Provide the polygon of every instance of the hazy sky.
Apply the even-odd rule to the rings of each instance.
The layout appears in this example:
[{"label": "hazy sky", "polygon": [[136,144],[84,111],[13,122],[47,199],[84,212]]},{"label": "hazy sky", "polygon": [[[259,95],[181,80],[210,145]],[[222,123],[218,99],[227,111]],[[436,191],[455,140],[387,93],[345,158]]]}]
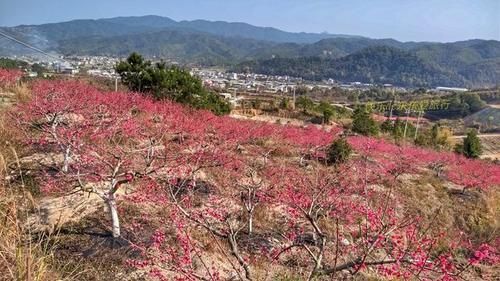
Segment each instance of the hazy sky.
[{"label": "hazy sky", "polygon": [[0,0],[0,26],[12,26],[22,24],[36,24],[76,19],[153,14],[170,17],[176,20],[206,19],[211,20],[239,21],[261,26],[270,26],[289,31],[323,32],[361,35],[376,38],[393,38],[405,41],[455,41],[476,38],[500,40],[500,0],[225,0],[183,0],[179,1],[167,0],[32,0]]}]

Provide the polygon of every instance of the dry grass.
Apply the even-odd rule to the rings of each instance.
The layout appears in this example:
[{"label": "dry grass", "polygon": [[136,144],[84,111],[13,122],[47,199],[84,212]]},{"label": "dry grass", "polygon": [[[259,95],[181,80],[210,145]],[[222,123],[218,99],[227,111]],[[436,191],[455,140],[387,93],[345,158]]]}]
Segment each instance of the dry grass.
[{"label": "dry grass", "polygon": [[431,175],[426,175],[412,182],[406,182],[405,186],[399,190],[405,199],[406,212],[413,216],[416,215],[423,219],[423,225],[429,225],[431,229],[437,232],[444,231],[447,233],[447,242],[440,246],[446,248],[446,244],[455,240],[458,233],[462,232],[466,234],[474,244],[480,244],[484,242],[492,242],[499,235],[500,227],[500,208],[498,207],[500,203],[500,193],[498,189],[494,188],[484,192],[472,190],[464,194],[453,192],[447,189],[444,182]]},{"label": "dry grass", "polygon": [[13,86],[9,89],[15,94],[15,98],[17,102],[24,102],[28,101],[31,97],[31,92],[29,86],[25,83],[20,83]]},{"label": "dry grass", "polygon": [[[18,143],[18,134],[8,124],[5,111],[1,109],[0,114],[0,280],[26,280],[30,281],[61,280],[51,268],[50,263],[53,258],[52,249],[49,243],[51,237],[35,236],[25,227],[24,222],[29,210],[34,206],[35,202],[30,192],[25,189],[26,185],[20,172],[21,168],[19,164],[19,154],[22,148]],[[30,95],[28,87],[24,84],[20,84],[7,89],[15,95],[15,101],[28,100]],[[12,168],[21,176],[12,181],[8,179]]]},{"label": "dry grass", "polygon": [[[25,186],[22,175],[18,183],[11,183],[5,179],[8,174],[7,161],[13,158],[18,168],[20,168],[16,149],[8,142],[0,153],[1,168],[0,194],[0,280],[55,280],[55,274],[49,270],[49,262],[52,257],[52,252],[48,242],[48,237],[39,237],[35,238],[25,226],[23,222],[28,212],[35,204],[30,192],[24,189]],[[4,143],[6,134],[0,134]],[[6,132],[2,129],[2,133]]]},{"label": "dry grass", "polygon": [[24,205],[30,204],[31,199],[29,193],[22,196],[9,192],[3,185],[0,194],[0,218],[1,222],[0,227],[0,280],[56,280],[56,274],[50,270],[49,264],[52,258],[52,250],[49,245],[47,237],[43,237],[33,238],[29,230],[25,229],[21,217],[25,209]]}]

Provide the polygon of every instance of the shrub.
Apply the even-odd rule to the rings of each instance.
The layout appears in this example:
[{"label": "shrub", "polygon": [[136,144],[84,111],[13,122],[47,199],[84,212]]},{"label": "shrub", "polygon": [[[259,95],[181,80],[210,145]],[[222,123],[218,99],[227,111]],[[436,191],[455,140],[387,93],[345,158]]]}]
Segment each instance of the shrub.
[{"label": "shrub", "polygon": [[[453,135],[452,131],[448,128],[436,124],[429,130],[424,130],[419,134],[415,140],[415,144],[422,146],[431,147],[438,150],[451,150],[453,147],[453,141],[451,137]],[[455,147],[456,152],[457,147]]]},{"label": "shrub", "polygon": [[347,142],[345,138],[340,138],[333,141],[333,143],[328,147],[327,154],[327,162],[329,165],[343,163],[348,160],[352,152],[352,148],[350,144]]},{"label": "shrub", "polygon": [[394,127],[392,121],[390,119],[386,119],[381,125],[380,127],[381,131],[386,133],[390,133],[392,132]]},{"label": "shrub", "polygon": [[309,110],[313,109],[314,105],[314,102],[309,97],[303,96],[299,96],[296,100],[296,106],[297,108],[302,110],[304,113],[308,111]]}]

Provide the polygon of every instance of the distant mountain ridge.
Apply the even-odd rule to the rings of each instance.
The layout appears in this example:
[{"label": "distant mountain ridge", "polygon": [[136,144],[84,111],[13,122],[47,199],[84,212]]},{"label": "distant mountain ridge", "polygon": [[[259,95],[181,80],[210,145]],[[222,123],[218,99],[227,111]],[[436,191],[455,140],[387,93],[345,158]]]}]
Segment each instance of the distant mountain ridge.
[{"label": "distant mountain ridge", "polygon": [[140,17],[124,17],[104,19],[105,21],[133,26],[144,26],[145,22],[149,26],[155,28],[164,27],[190,29],[196,31],[227,37],[241,37],[251,39],[282,43],[286,42],[305,43],[313,43],[326,38],[355,38],[360,36],[347,35],[341,34],[317,33],[309,33],[303,32],[297,33],[284,31],[270,27],[260,27],[241,22],[211,21],[206,20],[180,21],[177,22],[169,18],[151,15]]},{"label": "distant mountain ridge", "polygon": [[283,31],[275,28],[254,26],[246,23],[217,21],[198,20],[190,21],[176,21],[166,17],[151,15],[146,16],[132,17],[118,17],[92,20],[88,19],[75,20],[58,23],[52,23],[37,25],[22,25],[14,27],[4,27],[3,29],[14,32],[36,32],[43,35],[52,40],[64,40],[74,38],[90,36],[97,36],[108,37],[145,32],[151,32],[158,31],[165,28],[203,32],[215,35],[230,37],[242,37],[251,39],[275,42],[281,43],[285,42],[306,43],[313,43],[322,39],[343,37],[350,38],[360,37],[357,36],[322,33],[296,33]]},{"label": "distant mountain ridge", "polygon": [[[389,82],[411,86],[427,85],[464,86],[472,87],[493,86],[500,84],[500,42],[493,40],[472,40],[449,43],[421,42],[402,42],[392,39],[372,39],[359,36],[319,33],[296,33],[283,31],[275,28],[254,26],[250,24],[200,20],[188,21],[176,21],[166,17],[154,16],[122,17],[92,20],[75,20],[66,22],[37,25],[24,25],[13,27],[0,27],[2,31],[44,50],[58,54],[71,55],[104,55],[126,57],[131,51],[137,51],[149,57],[160,57],[187,63],[206,65],[220,65],[257,72],[299,76],[309,79],[337,78],[342,79],[356,79],[374,83]],[[0,36],[0,56],[6,56],[29,53],[31,51]],[[400,64],[394,64],[394,60]]]}]

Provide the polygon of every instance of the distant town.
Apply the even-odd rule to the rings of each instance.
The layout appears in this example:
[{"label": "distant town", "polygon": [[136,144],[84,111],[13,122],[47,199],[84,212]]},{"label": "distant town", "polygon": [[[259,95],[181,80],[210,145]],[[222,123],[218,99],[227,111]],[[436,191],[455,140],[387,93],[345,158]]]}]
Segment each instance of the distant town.
[{"label": "distant town", "polygon": [[[236,73],[214,68],[209,68],[189,67],[191,74],[200,78],[207,87],[214,89],[219,89],[222,95],[228,98],[235,97],[237,93],[256,94],[273,94],[292,95],[298,86],[309,90],[316,89],[328,90],[335,88],[351,91],[366,91],[375,88],[382,88],[402,93],[412,90],[401,86],[390,84],[377,85],[360,81],[337,81],[333,79],[324,80],[320,82],[316,81],[308,81],[299,77],[281,76],[276,76],[253,73]],[[85,75],[104,78],[115,79],[120,79],[114,69],[116,63],[125,58],[119,58],[103,56],[71,56],[65,57],[61,56],[59,60],[28,56],[11,57],[11,58],[28,62],[29,65],[38,64],[48,71],[41,73],[30,71],[26,72],[28,77],[36,77],[40,75],[49,76],[56,74],[73,75]],[[470,90],[466,88],[450,87],[444,85],[426,91],[443,92],[465,92]],[[174,61],[167,61],[171,64],[179,64]]]}]

